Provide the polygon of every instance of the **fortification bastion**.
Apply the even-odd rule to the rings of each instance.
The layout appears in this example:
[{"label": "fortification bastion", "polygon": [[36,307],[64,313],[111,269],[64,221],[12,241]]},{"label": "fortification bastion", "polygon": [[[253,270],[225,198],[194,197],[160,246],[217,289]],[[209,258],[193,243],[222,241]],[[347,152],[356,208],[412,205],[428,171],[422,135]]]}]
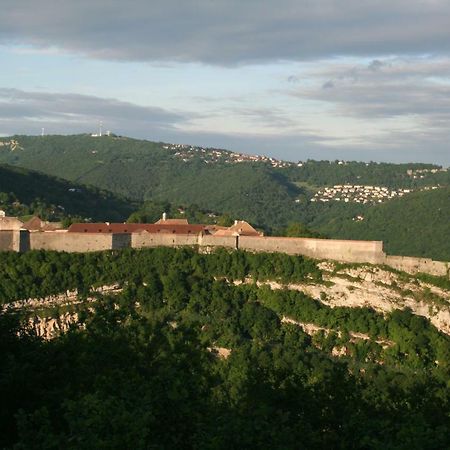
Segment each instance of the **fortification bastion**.
[{"label": "fortification bastion", "polygon": [[168,219],[164,217],[155,224],[135,224],[85,223],[73,224],[67,229],[50,229],[47,224],[45,229],[36,229],[30,230],[23,228],[24,224],[16,218],[0,217],[0,251],[11,251],[22,252],[30,250],[48,250],[70,252],[88,252],[127,248],[140,248],[164,246],[172,247],[195,246],[206,252],[218,247],[256,252],[278,252],[293,255],[301,255],[322,260],[327,259],[347,263],[361,263],[384,264],[409,273],[423,272],[439,276],[449,277],[449,263],[422,258],[386,255],[383,250],[383,241],[373,241],[343,240],[311,238],[266,237],[245,221],[236,221],[230,228],[211,225],[191,225],[182,219]]}]

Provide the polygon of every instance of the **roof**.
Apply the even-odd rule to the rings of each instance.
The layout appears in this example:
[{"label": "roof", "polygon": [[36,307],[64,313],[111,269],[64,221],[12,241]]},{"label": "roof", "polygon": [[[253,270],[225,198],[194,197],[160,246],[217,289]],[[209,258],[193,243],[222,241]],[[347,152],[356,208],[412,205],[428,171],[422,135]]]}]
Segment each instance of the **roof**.
[{"label": "roof", "polygon": [[214,234],[214,236],[237,236],[240,234],[235,231],[228,229],[218,229]]},{"label": "roof", "polygon": [[38,216],[33,216],[32,218],[27,221],[23,224],[23,228],[28,229],[26,230],[33,231],[40,230],[45,224],[45,222],[41,220]]},{"label": "roof", "polygon": [[186,219],[160,219],[154,224],[158,224],[177,225],[188,225],[188,220]]},{"label": "roof", "polygon": [[53,231],[58,230],[63,228],[62,223],[60,222],[52,222],[44,221],[37,216],[33,216],[33,217],[23,224],[23,228],[32,231]]},{"label": "roof", "polygon": [[65,231],[61,222],[44,222],[46,223],[42,226],[41,231],[54,231],[61,230]]},{"label": "roof", "polygon": [[69,227],[68,232],[87,233],[133,233],[142,232],[176,234],[199,234],[200,232],[207,231],[206,226],[202,225],[180,224],[175,224],[171,225],[165,224],[154,224],[132,223],[75,223]]},{"label": "roof", "polygon": [[[232,226],[228,228],[229,235],[233,235],[252,236],[261,236],[264,234],[260,232],[259,232],[251,226],[248,222],[244,221],[235,221],[235,222]],[[225,234],[221,234],[223,235],[227,235],[226,232]]]}]

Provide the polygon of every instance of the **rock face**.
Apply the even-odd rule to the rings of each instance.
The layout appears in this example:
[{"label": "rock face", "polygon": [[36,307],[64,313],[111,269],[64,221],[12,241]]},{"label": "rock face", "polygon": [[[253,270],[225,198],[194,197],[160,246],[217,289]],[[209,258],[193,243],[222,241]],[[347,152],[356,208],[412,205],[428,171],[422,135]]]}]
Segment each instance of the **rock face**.
[{"label": "rock face", "polygon": [[[28,326],[40,337],[47,339],[52,339],[62,332],[66,332],[72,324],[78,323],[79,318],[78,313],[74,310],[78,304],[84,303],[84,304],[95,301],[94,294],[112,295],[120,293],[123,289],[117,284],[96,287],[91,289],[92,296],[90,296],[86,299],[80,299],[77,290],[67,292],[42,298],[22,300],[11,302],[3,306],[2,311],[15,310],[24,310],[28,312]],[[48,315],[53,308],[56,312],[60,308],[69,308],[72,310],[56,315]]]},{"label": "rock face", "polygon": [[[257,282],[258,286],[267,285],[274,289],[290,289],[300,291],[331,307],[369,307],[379,312],[385,313],[397,309],[404,309],[409,308],[415,314],[429,319],[434,326],[444,333],[450,335],[450,291],[419,281],[413,276],[402,276],[375,266],[365,265],[356,268],[346,267],[339,269],[333,263],[325,262],[317,264],[323,272],[323,284],[300,283],[296,284],[283,284],[273,281]],[[252,279],[244,282],[251,283]],[[241,284],[240,280],[234,284]]]},{"label": "rock face", "polygon": [[[302,328],[305,333],[312,336],[319,332],[323,332],[327,336],[331,333],[335,333],[339,337],[343,336],[341,331],[318,326],[318,325],[311,323],[307,323],[296,321],[285,316],[281,318],[282,323],[294,324]],[[369,340],[371,339],[369,335],[364,333],[350,331],[349,334],[350,338],[350,342],[356,342],[359,340]],[[373,341],[385,348],[395,345],[393,341],[383,339],[380,339]]]},{"label": "rock face", "polygon": [[[330,262],[322,262],[317,265],[323,272],[323,283],[319,284],[306,283],[285,284],[275,281],[257,281],[258,286],[268,285],[273,289],[288,289],[300,291],[331,307],[369,307],[379,312],[386,313],[396,309],[410,309],[415,314],[429,319],[432,324],[443,333],[450,335],[450,291],[419,281],[415,277],[390,271],[376,266],[367,265],[353,266],[338,266]],[[94,295],[82,300],[76,291],[69,291],[65,293],[44,298],[12,302],[4,306],[2,310],[23,309],[29,311],[29,325],[34,328],[39,336],[49,339],[69,328],[70,324],[78,321],[76,310],[77,304],[95,301]],[[121,287],[115,284],[92,289],[91,292],[111,295],[121,292]],[[306,324],[294,322],[311,335],[320,330],[326,332],[335,331],[322,329],[313,324]],[[62,308],[65,312],[55,317],[48,317],[48,310]],[[244,283],[253,283],[252,279],[229,281],[236,285]],[[229,355],[223,349],[215,349],[215,353],[225,358]],[[368,336],[353,334],[352,339],[368,339]],[[294,323],[292,319],[284,317],[282,321]],[[390,342],[379,342],[379,344],[389,346]],[[45,309],[47,314],[38,313]]]},{"label": "rock face", "polygon": [[37,316],[30,317],[28,323],[31,328],[35,331],[38,336],[48,340],[56,337],[59,333],[67,331],[71,325],[78,322],[78,314],[66,312],[66,313],[56,318],[48,317],[41,317]]}]

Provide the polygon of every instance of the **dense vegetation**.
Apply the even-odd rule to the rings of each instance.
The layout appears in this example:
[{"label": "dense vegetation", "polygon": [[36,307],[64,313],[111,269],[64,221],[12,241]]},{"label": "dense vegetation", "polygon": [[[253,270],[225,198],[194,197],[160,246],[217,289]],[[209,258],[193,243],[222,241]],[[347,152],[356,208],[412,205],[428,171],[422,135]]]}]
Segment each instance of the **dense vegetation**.
[{"label": "dense vegetation", "polygon": [[37,172],[10,166],[0,165],[0,209],[4,210],[8,215],[18,216],[39,215],[42,219],[57,220],[73,217],[91,218],[93,220],[114,220],[121,221],[125,219],[133,209],[133,204],[117,197],[110,193],[94,187],[89,187],[73,183]]},{"label": "dense vegetation", "polygon": [[[402,255],[421,256],[450,260],[447,232],[433,232],[442,228],[442,217],[447,217],[450,210],[450,202],[443,201],[442,193],[434,190],[427,193],[427,202],[413,202],[414,226],[401,220],[412,205],[407,196],[386,203],[392,206],[337,202],[333,201],[326,203],[309,201],[319,187],[350,183],[354,184],[417,189],[427,186],[450,186],[450,171],[419,172],[425,170],[437,170],[438,166],[427,164],[399,164],[326,161],[307,161],[301,166],[293,165],[286,168],[275,168],[265,162],[226,163],[224,159],[214,163],[202,159],[201,152],[185,161],[176,156],[176,150],[165,144],[112,136],[99,138],[86,135],[46,137],[14,136],[21,145],[13,151],[0,147],[0,162],[37,170],[75,182],[95,186],[139,202],[145,201],[172,205],[171,210],[177,211],[178,205],[196,205],[200,211],[212,211],[230,218],[247,220],[267,233],[278,233],[291,222],[301,222],[307,227],[331,238],[385,239],[387,251]],[[150,207],[136,208],[138,213],[129,219],[138,222],[154,215],[144,211]],[[372,210],[370,222],[352,224],[352,219],[358,215],[366,216]],[[397,218],[390,230],[380,231],[380,224],[390,222],[393,216]],[[102,220],[115,220],[115,216],[111,216]],[[414,176],[406,171],[417,171]],[[202,218],[197,213],[193,218]]]},{"label": "dense vegetation", "polygon": [[[75,307],[84,326],[74,325],[69,332],[46,343],[21,328],[14,313],[0,314],[0,347],[3,361],[0,367],[0,448],[78,449],[106,448],[211,449],[323,448],[400,449],[448,448],[450,444],[450,399],[449,384],[450,340],[425,321],[404,310],[384,316],[369,309],[331,308],[300,293],[257,288],[255,284],[235,286],[228,281],[247,278],[321,282],[321,272],[311,260],[299,257],[220,251],[206,256],[191,250],[158,249],[82,254],[32,252],[22,255],[6,253],[0,262],[0,297],[5,304],[14,299],[45,295],[76,287],[87,296],[89,287],[117,281],[125,289],[112,297],[97,295],[97,301]],[[301,322],[311,322],[330,330],[309,336],[298,325],[281,323],[283,315]],[[350,332],[368,333],[370,340],[353,341]],[[345,346],[346,354],[339,358],[330,356],[332,349]],[[228,359],[217,356],[217,346],[232,350]]]},{"label": "dense vegetation", "polygon": [[294,181],[305,182],[312,186],[329,186],[347,184],[364,185],[385,186],[391,188],[415,188],[435,184],[450,184],[450,172],[426,173],[423,178],[413,178],[407,174],[407,170],[414,170],[435,169],[439,167],[431,164],[411,163],[396,164],[388,163],[378,163],[374,162],[366,163],[353,161],[349,162],[329,161],[319,161],[309,160],[299,168],[292,168],[288,170],[289,178]]},{"label": "dense vegetation", "polygon": [[417,256],[432,256],[434,259],[448,261],[450,254],[450,234],[449,230],[450,218],[450,186],[430,191],[415,192],[401,199],[394,199],[387,203],[374,206],[361,213],[364,217],[364,221],[356,221],[351,218],[334,217],[321,226],[316,221],[315,225],[326,234],[345,239],[370,239],[383,241],[385,250],[390,254],[402,254],[407,248],[409,254]]}]

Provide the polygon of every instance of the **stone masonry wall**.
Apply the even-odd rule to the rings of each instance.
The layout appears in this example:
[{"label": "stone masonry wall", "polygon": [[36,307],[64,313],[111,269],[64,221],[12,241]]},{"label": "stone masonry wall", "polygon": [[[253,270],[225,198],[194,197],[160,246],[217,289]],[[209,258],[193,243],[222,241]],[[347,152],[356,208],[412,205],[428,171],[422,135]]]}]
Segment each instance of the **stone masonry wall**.
[{"label": "stone masonry wall", "polygon": [[200,235],[198,240],[198,244],[200,247],[211,248],[220,247],[224,247],[234,249],[238,249],[238,239],[241,239],[236,236],[219,236],[215,237],[211,235]]},{"label": "stone masonry wall", "polygon": [[183,246],[191,246],[198,245],[198,235],[194,234],[181,235],[179,234],[155,234],[144,232],[140,233],[131,233],[131,247],[134,248],[153,247],[164,246],[174,247]]},{"label": "stone masonry wall", "polygon": [[430,259],[400,256],[386,256],[384,263],[389,266],[409,273],[415,274],[420,272],[438,276],[445,276],[450,278],[450,263],[446,262],[436,261]]},{"label": "stone masonry wall", "polygon": [[330,259],[343,262],[358,262],[381,263],[384,259],[385,255],[383,252],[381,241],[356,241],[306,238],[259,237],[253,237],[241,236],[239,239],[239,249],[254,251],[280,252],[294,255],[299,254],[319,259]]},{"label": "stone masonry wall", "polygon": [[187,246],[198,246],[205,251],[209,251],[214,248],[221,247],[259,252],[279,252],[294,255],[303,255],[318,259],[329,259],[342,262],[384,264],[405,272],[414,274],[420,272],[438,276],[445,276],[450,277],[450,263],[446,262],[434,261],[430,259],[400,256],[390,256],[384,254],[381,241],[360,241],[300,238],[229,236],[195,235],[137,233],[124,233],[120,234],[102,233],[30,232],[23,230],[18,231],[0,231],[0,251],[18,251],[22,252],[36,249],[72,252],[86,252],[125,248],[136,248],[166,246],[172,247]]},{"label": "stone masonry wall", "polygon": [[79,233],[57,232],[35,232],[30,234],[30,248],[33,250],[50,250],[72,252],[86,252],[108,250],[113,248],[113,234],[99,233]]},{"label": "stone masonry wall", "polygon": [[0,251],[19,251],[17,231],[0,231]]}]

